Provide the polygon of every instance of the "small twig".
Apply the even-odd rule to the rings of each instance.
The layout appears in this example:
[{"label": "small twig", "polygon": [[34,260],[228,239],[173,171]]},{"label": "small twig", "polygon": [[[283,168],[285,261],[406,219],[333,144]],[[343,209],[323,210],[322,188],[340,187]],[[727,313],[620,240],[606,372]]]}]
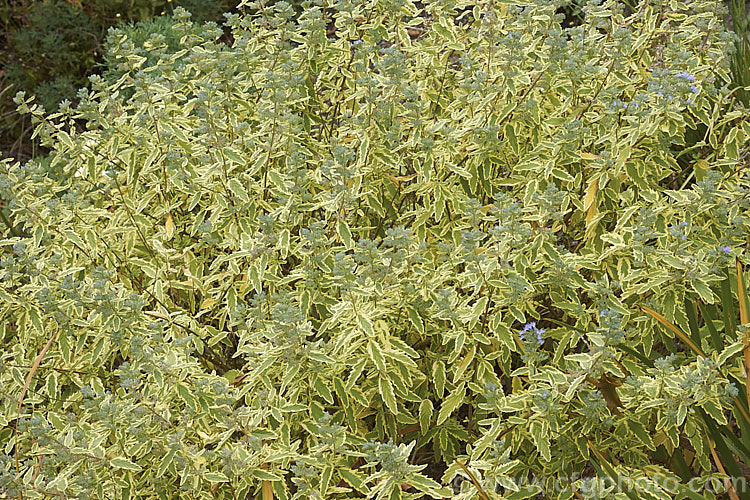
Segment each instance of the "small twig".
[{"label": "small twig", "polygon": [[[56,338],[61,329],[58,328],[37,356],[27,376],[19,401],[17,409],[17,418],[15,424],[15,434],[17,439],[18,433],[18,423],[21,417],[21,410],[24,399],[31,382],[33,376],[37,370],[44,356]],[[19,462],[19,457],[20,453],[17,448],[15,455],[15,465],[16,473],[20,473]],[[19,492],[19,500],[21,497]]]}]

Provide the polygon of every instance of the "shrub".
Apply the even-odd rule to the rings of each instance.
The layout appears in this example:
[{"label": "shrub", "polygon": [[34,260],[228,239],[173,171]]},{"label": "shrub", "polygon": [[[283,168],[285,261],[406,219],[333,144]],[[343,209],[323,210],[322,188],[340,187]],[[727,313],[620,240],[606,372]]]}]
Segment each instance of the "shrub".
[{"label": "shrub", "polygon": [[[175,53],[158,36],[143,42],[153,63],[122,32],[110,39],[108,62],[123,75],[111,84],[96,76],[78,105],[47,115],[22,94],[16,102],[39,123],[35,133],[52,152],[49,162],[3,163],[0,194],[13,212],[4,236],[0,297],[3,305],[1,442],[5,442],[0,485],[10,496],[129,496],[148,498],[272,498],[497,498],[605,496],[636,498],[647,487],[654,495],[703,497],[692,490],[740,466],[717,460],[747,456],[730,435],[748,431],[748,422],[735,420],[747,407],[744,355],[749,358],[743,288],[727,278],[730,265],[746,261],[750,185],[747,116],[730,106],[726,46],[731,42],[715,15],[721,4],[703,1],[645,4],[626,18],[617,2],[589,3],[582,26],[561,30],[557,2],[531,2],[520,5],[431,2],[422,9],[405,0],[374,0],[361,3],[309,3],[296,21],[290,3],[256,4],[253,16],[228,15],[234,45],[218,44],[219,27],[195,28],[186,12],[176,9],[174,30],[184,33]],[[733,451],[713,455],[721,434]]]},{"label": "shrub", "polygon": [[[144,0],[126,5],[122,1],[112,0],[104,2],[72,2],[65,0],[33,2],[25,8],[7,12],[18,25],[8,27],[12,30],[9,38],[10,52],[3,68],[9,81],[16,89],[34,93],[39,102],[49,109],[56,109],[60,101],[74,98],[77,89],[85,84],[89,75],[94,73],[104,37],[108,28],[122,20],[128,21],[149,20],[171,4],[164,0]],[[203,9],[210,17],[205,20],[218,20],[221,16],[221,6],[216,2],[204,2],[211,8]]]},{"label": "shrub", "polygon": [[31,153],[26,136],[26,125],[13,112],[12,95],[19,90],[34,94],[38,103],[53,111],[62,100],[75,101],[76,91],[87,83],[87,77],[99,71],[104,41],[108,28],[114,25],[128,26],[130,22],[144,21],[141,31],[156,31],[161,27],[157,21],[155,26],[148,22],[161,13],[171,13],[174,4],[190,8],[198,22],[217,21],[222,20],[222,13],[233,6],[226,0],[138,0],[125,2],[121,0],[51,0],[35,1],[24,0],[12,2],[4,1],[0,7],[0,45],[0,75],[4,80],[0,88],[0,136],[20,138],[12,147],[0,143],[6,155],[24,151],[24,156]]}]

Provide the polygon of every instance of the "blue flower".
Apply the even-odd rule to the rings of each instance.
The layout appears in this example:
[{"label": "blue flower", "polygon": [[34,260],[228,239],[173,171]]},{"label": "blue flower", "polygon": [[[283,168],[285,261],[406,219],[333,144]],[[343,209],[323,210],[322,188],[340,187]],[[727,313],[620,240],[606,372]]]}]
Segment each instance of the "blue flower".
[{"label": "blue flower", "polygon": [[525,341],[526,340],[525,335],[525,333],[535,328],[536,328],[536,322],[529,322],[531,323],[527,323],[524,327],[519,333],[520,338]]},{"label": "blue flower", "polygon": [[696,79],[695,76],[690,75],[688,72],[684,71],[685,72],[679,72],[674,76],[678,77],[683,78],[689,82],[689,83],[693,83]]},{"label": "blue flower", "polygon": [[544,343],[543,335],[546,331],[543,329],[538,329],[536,326],[536,322],[530,322],[524,326],[524,327],[519,333],[521,340],[525,341],[526,339],[525,334],[531,331],[535,331],[537,335],[537,341],[540,346]]},{"label": "blue flower", "polygon": [[725,246],[723,247],[722,248],[723,252],[728,255],[731,251],[731,247],[729,246]]}]

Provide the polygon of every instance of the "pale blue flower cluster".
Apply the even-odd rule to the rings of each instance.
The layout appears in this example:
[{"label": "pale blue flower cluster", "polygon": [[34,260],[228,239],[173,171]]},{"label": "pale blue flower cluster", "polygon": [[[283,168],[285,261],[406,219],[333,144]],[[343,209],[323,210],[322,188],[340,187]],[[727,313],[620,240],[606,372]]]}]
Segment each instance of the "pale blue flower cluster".
[{"label": "pale blue flower cluster", "polygon": [[689,82],[690,83],[691,83],[695,82],[696,78],[685,71],[681,71],[683,72],[677,72],[675,76],[679,78],[683,78]]},{"label": "pale blue flower cluster", "polygon": [[543,345],[544,341],[543,336],[546,330],[537,328],[536,322],[531,322],[526,324],[523,329],[519,333],[519,335],[522,340],[526,341],[526,333],[536,333],[536,340],[539,345]]}]

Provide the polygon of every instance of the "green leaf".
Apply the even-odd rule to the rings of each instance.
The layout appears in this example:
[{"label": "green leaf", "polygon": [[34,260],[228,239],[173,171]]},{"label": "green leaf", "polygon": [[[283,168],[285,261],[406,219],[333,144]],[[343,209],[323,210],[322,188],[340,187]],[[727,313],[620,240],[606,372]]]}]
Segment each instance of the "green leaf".
[{"label": "green leaf", "polygon": [[418,368],[417,364],[410,358],[404,353],[395,349],[391,349],[383,352],[384,356],[389,358],[395,361],[396,366],[401,367]]},{"label": "green leaf", "polygon": [[346,467],[342,467],[338,469],[338,472],[342,478],[350,485],[355,489],[360,492],[366,494],[369,492],[368,488],[363,484],[366,477],[359,472],[353,471]]},{"label": "green leaf", "polygon": [[384,374],[387,370],[384,357],[381,352],[380,347],[374,340],[370,340],[367,344],[367,352],[370,359],[373,363],[378,371]]},{"label": "green leaf", "polygon": [[175,449],[170,449],[161,460],[159,466],[157,470],[156,477],[162,477],[174,462],[174,458],[176,451]]},{"label": "green leaf", "polygon": [[507,500],[521,500],[538,497],[538,495],[542,492],[542,488],[538,485],[530,485],[522,487],[516,492],[511,492],[503,497]]},{"label": "green leaf", "polygon": [[727,421],[725,413],[717,402],[711,399],[703,400],[699,405],[717,424],[722,425],[726,425]]},{"label": "green leaf", "polygon": [[718,357],[717,362],[719,366],[723,365],[733,356],[738,353],[743,351],[744,346],[744,340],[738,340],[728,346],[722,351]]},{"label": "green leaf", "polygon": [[444,362],[441,359],[433,364],[432,371],[433,381],[435,388],[436,394],[438,398],[442,398],[444,393],[446,379],[445,366]]},{"label": "green leaf", "polygon": [[528,430],[533,439],[537,449],[546,462],[551,460],[551,454],[549,434],[549,430],[548,425],[537,420],[531,420],[528,425]]},{"label": "green leaf", "polygon": [[278,172],[274,170],[268,170],[268,178],[278,189],[282,191],[286,191],[287,187],[286,181],[282,175]]},{"label": "green leaf", "polygon": [[519,155],[519,146],[516,132],[514,126],[510,123],[506,123],[504,130],[504,135],[515,155]]},{"label": "green leaf", "polygon": [[328,387],[320,377],[316,376],[315,375],[313,385],[318,394],[327,402],[330,404],[334,403],[333,395]]},{"label": "green leaf", "polygon": [[351,231],[347,223],[343,219],[339,219],[337,226],[337,231],[346,249],[350,249],[354,247],[354,243]]},{"label": "green leaf", "polygon": [[[705,306],[699,302],[698,307],[705,321],[705,326],[709,331],[711,340],[710,344],[714,349],[715,351],[719,351],[724,344],[722,337],[719,333],[712,319],[718,316],[715,305],[707,305]],[[722,307],[726,312],[726,302],[722,302]]]},{"label": "green leaf", "polygon": [[279,233],[278,247],[281,253],[282,258],[286,258],[288,254],[289,250],[290,240],[290,231],[286,228]]},{"label": "green leaf", "polygon": [[468,170],[460,166],[447,161],[445,165],[450,171],[458,175],[463,178],[468,179],[473,178]]},{"label": "green leaf", "polygon": [[690,285],[700,296],[702,301],[709,304],[714,302],[714,296],[712,291],[706,282],[696,277],[689,281]]},{"label": "green leaf", "polygon": [[443,424],[454,411],[464,402],[465,390],[465,385],[463,382],[447,396],[443,402],[439,411],[436,424],[439,425]]},{"label": "green leaf", "polygon": [[[407,477],[405,482],[423,492],[428,492],[434,490],[439,490],[441,487],[441,485],[435,481],[421,474],[417,473],[412,473]],[[439,498],[438,496],[433,498]]]},{"label": "green leaf", "polygon": [[117,468],[132,471],[138,471],[142,470],[142,467],[126,458],[122,457],[114,457],[110,462],[110,466]]},{"label": "green leaf", "polygon": [[378,384],[379,392],[389,410],[395,415],[398,414],[397,404],[391,381],[387,376],[381,375],[378,378]]},{"label": "green leaf", "polygon": [[69,134],[64,131],[60,130],[59,132],[58,130],[58,137],[57,137],[63,145],[70,149],[74,149],[74,144]]},{"label": "green leaf", "polygon": [[242,156],[232,149],[228,148],[225,148],[222,150],[226,157],[230,159],[232,161],[238,164],[242,165],[246,162],[245,161],[242,157]]},{"label": "green leaf", "polygon": [[[721,295],[720,293],[722,311],[723,313],[720,318],[716,315],[712,315],[711,319],[721,319],[724,323],[724,330],[727,332],[734,332],[736,329],[735,321],[738,314],[735,306],[735,302],[732,290],[732,281],[734,281],[730,273],[727,273],[726,277],[721,283]],[[718,351],[721,342],[715,345]],[[713,341],[721,340],[717,333],[717,338]],[[713,332],[711,332],[713,337]]]},{"label": "green leaf", "polygon": [[388,340],[393,347],[403,352],[412,359],[416,359],[420,358],[420,354],[400,338],[394,336],[390,336]]},{"label": "green leaf", "polygon": [[407,305],[406,308],[409,319],[411,323],[412,323],[419,333],[425,333],[425,326],[423,321],[417,310],[411,306]]},{"label": "green leaf", "polygon": [[472,347],[458,366],[454,374],[453,381],[455,385],[463,375],[465,371],[474,359],[476,352],[476,346],[472,346]]},{"label": "green leaf", "polygon": [[559,168],[552,168],[551,172],[552,176],[562,181],[571,183],[575,182],[575,178],[565,171]]},{"label": "green leaf", "polygon": [[697,354],[705,358],[705,355],[699,347],[691,341],[689,337],[676,326],[668,321],[665,317],[645,306],[639,305],[639,308],[654,318],[660,323],[674,333]]},{"label": "green leaf", "polygon": [[[620,484],[617,480],[619,476],[612,467],[597,449],[592,445],[590,441],[587,441],[592,452],[590,456],[591,458],[590,462],[596,471],[598,477],[607,478],[612,482],[610,483],[618,485]],[[625,495],[632,500],[638,500],[637,495],[629,489],[624,491]],[[622,491],[623,489],[618,486],[615,491]]]},{"label": "green leaf", "polygon": [[28,316],[34,328],[39,334],[44,335],[44,329],[41,318],[38,311],[34,308],[28,309]]},{"label": "green leaf", "polygon": [[184,385],[180,383],[177,383],[176,386],[178,394],[183,401],[190,407],[194,409],[197,409],[195,398],[191,393],[189,389]]},{"label": "green leaf", "polygon": [[68,481],[67,477],[61,475],[56,477],[46,485],[46,486],[52,490],[64,491],[68,486]]},{"label": "green leaf", "polygon": [[250,199],[245,189],[237,178],[230,178],[228,181],[227,186],[232,193],[239,198],[242,202],[246,203],[250,201]]},{"label": "green leaf", "polygon": [[432,401],[428,399],[424,399],[420,404],[419,409],[419,419],[420,431],[424,434],[429,430],[433,413],[433,405]]},{"label": "green leaf", "polygon": [[365,315],[361,313],[357,315],[357,321],[359,326],[362,330],[369,337],[374,337],[375,335],[372,322],[369,317],[365,316]]},{"label": "green leaf", "polygon": [[253,164],[251,168],[248,172],[249,175],[253,175],[258,172],[261,168],[265,166],[269,158],[269,153],[266,151],[260,154]]},{"label": "green leaf", "polygon": [[505,121],[510,115],[512,111],[516,108],[519,103],[517,99],[511,99],[509,103],[505,106],[497,117],[497,123],[501,123]]},{"label": "green leaf", "polygon": [[323,470],[321,475],[320,486],[320,492],[323,498],[325,498],[327,493],[328,488],[333,472],[333,465],[327,465]]},{"label": "green leaf", "polygon": [[655,450],[656,448],[653,443],[653,440],[646,430],[641,422],[633,419],[626,419],[625,422],[630,432],[639,439],[640,442],[647,446],[650,450]]},{"label": "green leaf", "polygon": [[230,481],[228,477],[222,473],[218,472],[208,472],[203,475],[203,478],[209,482],[215,483],[222,482],[228,482]]},{"label": "green leaf", "polygon": [[470,327],[473,326],[478,319],[486,309],[489,299],[486,295],[479,298],[471,308],[471,313],[469,317]]},{"label": "green leaf", "polygon": [[53,399],[59,399],[59,395],[58,388],[59,390],[58,381],[58,376],[56,371],[52,371],[47,377],[46,389],[49,396]]},{"label": "green leaf", "polygon": [[347,391],[351,391],[359,377],[363,371],[365,366],[367,363],[367,358],[362,357],[352,366],[351,371],[346,383],[345,387]]}]

